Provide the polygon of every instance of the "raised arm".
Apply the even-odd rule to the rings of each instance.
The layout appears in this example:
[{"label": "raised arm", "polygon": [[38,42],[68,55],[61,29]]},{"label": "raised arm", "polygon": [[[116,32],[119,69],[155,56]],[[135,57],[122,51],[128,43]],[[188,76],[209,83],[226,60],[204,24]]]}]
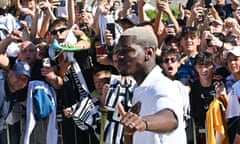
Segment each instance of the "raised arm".
[{"label": "raised arm", "polygon": [[167,14],[168,18],[172,21],[176,30],[176,32],[179,32],[180,30],[179,25],[171,10],[169,6],[169,4],[168,0],[158,0],[157,2],[157,6],[158,10],[163,12]]},{"label": "raised arm", "polygon": [[235,11],[239,5],[239,1],[237,0],[231,0],[232,3],[231,4],[232,9]]},{"label": "raised arm", "polygon": [[14,30],[7,38],[0,41],[0,52],[1,54],[5,54],[8,46],[12,41],[22,40],[23,36],[23,33],[20,31]]},{"label": "raised arm", "polygon": [[75,24],[76,20],[75,13],[74,0],[68,0],[68,8],[67,6],[68,12],[68,22],[69,20],[68,24],[69,26],[67,27],[70,27]]},{"label": "raised arm", "polygon": [[43,1],[39,3],[39,6],[43,13],[44,13],[43,18],[43,22],[40,28],[39,33],[40,37],[45,37],[46,33],[47,33],[50,21],[51,20],[55,20],[56,18],[56,17],[53,12],[52,9],[56,7],[56,3],[54,2],[50,3],[52,2],[47,1]]},{"label": "raised arm", "polygon": [[138,3],[138,13],[139,21],[140,23],[145,21],[149,21],[150,20],[147,16],[144,10],[144,5],[146,4],[146,0],[139,0]]},{"label": "raised arm", "polygon": [[[136,131],[142,131],[161,132],[170,132],[177,128],[178,124],[178,121],[173,111],[168,109],[164,109],[154,114],[142,117],[141,117],[135,113],[131,112],[125,112],[123,108],[122,104],[118,104],[118,109],[123,118],[122,117],[121,123],[127,128],[129,133],[126,134],[131,135]],[[134,124],[131,122],[134,121]]]}]

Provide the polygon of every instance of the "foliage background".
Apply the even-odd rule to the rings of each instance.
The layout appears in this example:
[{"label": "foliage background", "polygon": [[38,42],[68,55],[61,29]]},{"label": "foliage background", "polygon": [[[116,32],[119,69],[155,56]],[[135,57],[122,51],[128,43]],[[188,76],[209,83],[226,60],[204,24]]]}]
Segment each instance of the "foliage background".
[{"label": "foliage background", "polygon": [[[158,11],[156,10],[147,10],[146,13],[148,17],[152,20],[153,19],[157,16]],[[176,7],[175,7],[171,8],[171,9],[176,19],[178,18],[179,14],[179,9]],[[164,13],[163,17],[163,21],[166,21],[168,18],[168,16]]]}]

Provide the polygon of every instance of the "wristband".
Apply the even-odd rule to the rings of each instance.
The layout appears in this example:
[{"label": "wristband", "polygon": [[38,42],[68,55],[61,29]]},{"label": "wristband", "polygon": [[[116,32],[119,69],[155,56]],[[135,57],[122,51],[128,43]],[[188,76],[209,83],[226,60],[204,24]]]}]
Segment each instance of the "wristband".
[{"label": "wristband", "polygon": [[84,35],[80,36],[81,41],[82,40],[86,40],[84,41],[90,42],[91,41],[90,38],[85,35]]},{"label": "wristband", "polygon": [[145,130],[148,130],[148,121],[146,119],[142,118],[142,120],[145,124]]}]

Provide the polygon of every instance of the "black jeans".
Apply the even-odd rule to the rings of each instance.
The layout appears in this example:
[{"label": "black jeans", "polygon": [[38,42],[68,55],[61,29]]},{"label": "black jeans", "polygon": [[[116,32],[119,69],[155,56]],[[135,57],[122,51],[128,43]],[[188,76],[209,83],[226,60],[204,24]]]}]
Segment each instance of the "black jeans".
[{"label": "black jeans", "polygon": [[7,139],[7,130],[5,129],[1,131],[0,132],[0,144],[8,144]]},{"label": "black jeans", "polygon": [[240,117],[238,116],[228,119],[228,126],[227,133],[228,131],[229,140],[231,144],[234,142],[235,135],[240,133]]}]

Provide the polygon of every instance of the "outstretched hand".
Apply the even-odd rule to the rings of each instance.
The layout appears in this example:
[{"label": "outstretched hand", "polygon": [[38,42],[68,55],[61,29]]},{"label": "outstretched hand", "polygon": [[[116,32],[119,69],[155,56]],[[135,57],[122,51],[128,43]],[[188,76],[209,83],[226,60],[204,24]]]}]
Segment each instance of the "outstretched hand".
[{"label": "outstretched hand", "polygon": [[125,111],[121,103],[118,104],[118,110],[122,117],[121,121],[120,121],[125,127],[125,134],[129,134],[128,135],[132,134],[136,131],[144,131],[146,128],[145,122],[143,121],[142,117],[141,117],[138,115],[141,109],[141,102],[137,102],[132,108],[130,112],[125,112]]}]

